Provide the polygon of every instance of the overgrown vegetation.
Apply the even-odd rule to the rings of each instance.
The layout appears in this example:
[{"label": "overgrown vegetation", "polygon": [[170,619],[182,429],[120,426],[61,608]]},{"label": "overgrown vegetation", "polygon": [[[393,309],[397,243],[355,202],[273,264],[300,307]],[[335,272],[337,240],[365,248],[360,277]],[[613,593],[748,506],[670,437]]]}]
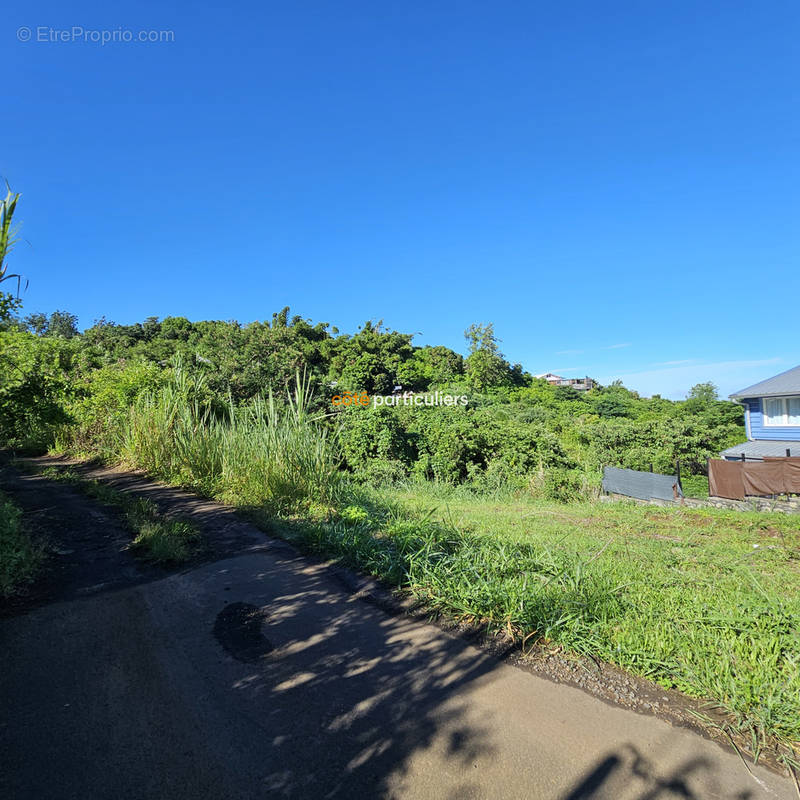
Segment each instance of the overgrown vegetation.
[{"label": "overgrown vegetation", "polygon": [[22,511],[4,494],[0,493],[0,597],[7,597],[32,580],[42,559],[42,550],[31,541],[22,524]]},{"label": "overgrown vegetation", "polygon": [[[547,384],[504,360],[491,325],[474,325],[466,332],[470,352],[467,358],[445,347],[414,347],[411,337],[368,322],[354,336],[342,335],[326,323],[314,324],[283,310],[268,323],[193,322],[177,317],[124,326],[102,321],[80,334],[74,317],[64,311],[7,318],[0,340],[0,444],[22,451],[42,451],[52,447],[73,453],[116,454],[130,419],[129,408],[149,396],[153,413],[179,381],[194,386],[192,398],[207,423],[233,419],[242,431],[246,418],[261,415],[272,391],[275,412],[286,406],[299,372],[316,391],[305,412],[320,417],[331,438],[336,433],[344,471],[357,481],[378,485],[411,479],[471,485],[480,492],[510,485],[544,498],[567,501],[596,494],[603,464],[670,472],[681,458],[683,475],[703,474],[707,458],[744,437],[741,407],[717,400],[712,386],[700,384],[686,401],[644,398],[618,384],[583,392]],[[345,390],[385,395],[399,386],[404,391],[468,394],[468,406],[333,407],[331,398]]]},{"label": "overgrown vegetation", "polygon": [[155,503],[149,499],[132,496],[95,479],[88,479],[71,469],[49,467],[40,472],[44,477],[69,483],[100,502],[118,508],[121,512],[126,525],[134,535],[130,546],[148,560],[162,564],[178,564],[186,561],[196,554],[202,545],[200,533],[193,524],[186,520],[169,517],[162,514]]},{"label": "overgrown vegetation", "polygon": [[[599,505],[595,502],[603,464],[670,472],[679,458],[688,494],[703,495],[705,459],[744,437],[739,406],[718,400],[712,386],[700,384],[684,402],[641,397],[618,384],[585,392],[551,386],[503,359],[491,326],[475,325],[468,332],[468,358],[443,347],[414,348],[411,337],[368,323],[353,337],[288,314],[287,308],[266,324],[193,323],[179,317],[122,327],[103,321],[81,334],[68,314],[8,319],[0,337],[0,436],[6,447],[101,455],[236,505],[260,520],[281,519],[283,533],[308,549],[337,558],[424,598],[434,608],[506,630],[521,642],[539,642],[604,659],[693,696],[715,700],[753,739],[755,751],[770,736],[789,748],[800,743],[799,539],[796,521],[789,517]],[[398,385],[409,391],[469,394],[468,407],[405,406],[334,409],[330,398],[344,390],[388,394]],[[125,505],[140,544],[158,559],[185,557],[195,542],[188,529],[164,529],[153,508]],[[101,499],[106,489],[96,484],[88,489]]]},{"label": "overgrown vegetation", "polygon": [[279,404],[272,395],[238,407],[231,402],[224,409],[216,409],[212,401],[199,399],[203,389],[202,381],[190,383],[178,368],[175,381],[158,393],[144,394],[131,408],[118,436],[117,453],[121,459],[166,480],[194,488],[204,493],[241,504],[267,507],[273,514],[285,514],[311,503],[334,503],[343,481],[330,431],[307,408],[313,399],[307,383],[298,378],[294,393],[286,397],[286,404]]}]

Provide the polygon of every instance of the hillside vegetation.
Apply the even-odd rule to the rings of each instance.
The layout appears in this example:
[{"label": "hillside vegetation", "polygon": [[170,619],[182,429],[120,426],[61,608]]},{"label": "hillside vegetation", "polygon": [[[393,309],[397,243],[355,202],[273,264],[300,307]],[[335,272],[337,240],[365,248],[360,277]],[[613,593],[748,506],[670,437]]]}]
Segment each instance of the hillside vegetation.
[{"label": "hillside vegetation", "polygon": [[[642,397],[618,384],[582,393],[549,385],[502,358],[491,326],[473,326],[467,333],[470,353],[465,357],[444,347],[414,347],[411,337],[367,323],[355,336],[341,335],[326,324],[314,324],[282,311],[268,323],[192,322],[179,317],[122,327],[104,321],[79,334],[69,314],[7,318],[0,339],[0,443],[16,451],[56,451],[103,458],[144,469],[151,475],[223,500],[306,549],[338,559],[424,599],[433,609],[503,630],[529,646],[538,643],[604,659],[657,682],[714,703],[729,713],[731,728],[750,735],[753,750],[778,741],[787,760],[795,760],[800,736],[799,533],[795,519],[781,516],[605,505],[595,502],[603,464],[671,472],[676,461],[701,484],[706,459],[744,437],[739,406],[718,400],[711,385],[698,385],[684,402]],[[336,406],[332,400],[346,391],[388,395],[398,384],[408,391],[467,394],[467,406]]]},{"label": "hillside vegetation", "polygon": [[[101,321],[79,334],[73,317],[65,312],[8,319],[0,341],[0,445],[30,452],[55,447],[73,452],[116,454],[129,431],[131,408],[141,401],[158,407],[157,395],[177,381],[205,421],[236,420],[238,426],[272,395],[276,405],[285,406],[299,374],[313,391],[306,407],[337,440],[338,466],[359,481],[381,484],[408,479],[470,485],[480,490],[511,486],[541,497],[567,501],[595,492],[603,464],[671,472],[679,458],[685,473],[704,473],[706,460],[744,437],[741,408],[718,400],[709,384],[697,386],[687,401],[675,402],[658,397],[644,398],[618,384],[582,393],[567,387],[552,387],[502,358],[491,324],[473,326],[466,332],[470,354],[465,357],[443,346],[415,347],[411,337],[368,322],[354,335],[343,335],[326,323],[314,324],[283,310],[268,323],[193,322],[177,317],[126,326]],[[387,396],[398,386],[410,392],[438,392],[468,396],[467,406],[344,407],[331,402],[345,390]]]}]

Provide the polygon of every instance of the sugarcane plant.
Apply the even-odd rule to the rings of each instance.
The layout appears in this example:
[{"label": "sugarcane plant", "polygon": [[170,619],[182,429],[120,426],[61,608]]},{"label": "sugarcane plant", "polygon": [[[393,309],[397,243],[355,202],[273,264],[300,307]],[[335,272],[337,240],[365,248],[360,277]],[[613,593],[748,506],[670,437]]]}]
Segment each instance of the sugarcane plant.
[{"label": "sugarcane plant", "polygon": [[13,219],[20,194],[11,191],[10,187],[6,181],[7,195],[0,203],[0,283],[13,279],[17,279],[17,295],[18,295],[22,280],[22,276],[16,273],[8,273],[7,257],[18,240],[18,227],[13,226]]}]

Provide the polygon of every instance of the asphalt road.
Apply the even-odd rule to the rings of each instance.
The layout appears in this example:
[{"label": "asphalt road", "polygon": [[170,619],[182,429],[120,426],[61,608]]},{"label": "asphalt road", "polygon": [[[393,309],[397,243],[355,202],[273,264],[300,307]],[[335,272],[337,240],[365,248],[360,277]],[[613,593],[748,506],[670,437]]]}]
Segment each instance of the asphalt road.
[{"label": "asphalt road", "polygon": [[[692,732],[606,703],[573,688],[553,683],[506,664],[433,626],[385,612],[341,583],[333,571],[250,529],[243,551],[163,578],[147,573],[126,585],[105,581],[71,589],[0,621],[0,798],[42,800],[113,798],[392,798],[542,798],[614,800],[668,798],[797,798],[792,782],[758,766],[751,775],[737,756]],[[78,515],[80,503],[65,490],[61,502]]]}]

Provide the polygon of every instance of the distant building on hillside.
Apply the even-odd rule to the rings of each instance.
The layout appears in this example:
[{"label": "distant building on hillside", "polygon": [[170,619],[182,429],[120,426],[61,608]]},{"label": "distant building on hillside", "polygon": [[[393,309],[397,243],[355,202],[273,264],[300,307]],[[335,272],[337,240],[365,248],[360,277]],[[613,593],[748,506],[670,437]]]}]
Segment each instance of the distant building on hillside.
[{"label": "distant building on hillside", "polygon": [[597,384],[590,377],[580,378],[566,378],[550,373],[545,373],[534,376],[537,378],[546,380],[550,385],[559,386],[568,386],[580,391],[587,391],[591,389]]}]

